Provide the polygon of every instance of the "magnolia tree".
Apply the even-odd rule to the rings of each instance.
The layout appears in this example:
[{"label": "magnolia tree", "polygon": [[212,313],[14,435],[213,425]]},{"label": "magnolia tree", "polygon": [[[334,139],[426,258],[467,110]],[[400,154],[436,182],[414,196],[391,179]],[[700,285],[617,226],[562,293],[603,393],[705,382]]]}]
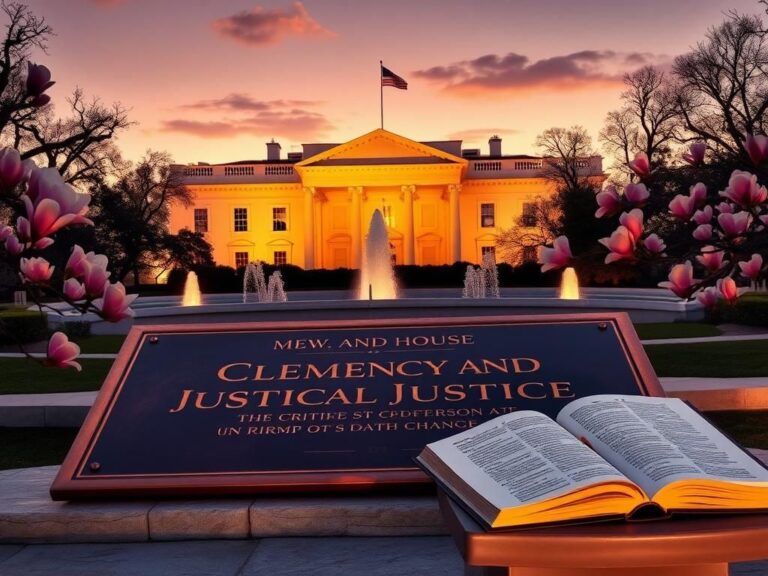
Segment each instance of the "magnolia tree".
[{"label": "magnolia tree", "polygon": [[[133,315],[130,305],[137,295],[128,296],[122,283],[109,281],[106,256],[84,251],[80,246],[74,245],[63,268],[63,276],[59,282],[54,282],[54,265],[42,256],[42,251],[54,244],[58,232],[67,227],[94,224],[86,217],[91,196],[78,192],[65,182],[56,168],[38,168],[31,159],[22,161],[18,150],[5,148],[0,151],[0,196],[10,204],[22,207],[14,225],[0,223],[0,243],[7,259],[18,269],[22,285],[41,311],[46,307],[42,300],[52,297],[62,300],[81,313],[92,312],[106,320],[116,322]],[[46,365],[82,369],[76,359],[80,351],[79,346],[61,332],[55,332],[48,342]],[[26,103],[31,106],[44,106],[51,100],[45,92],[52,84],[50,71],[44,66],[29,63],[25,84]],[[6,330],[0,321],[0,330]]]},{"label": "magnolia tree", "polygon": [[[701,181],[690,187],[688,194],[678,194],[669,203],[667,215],[646,220],[643,209],[651,193],[643,182],[652,174],[647,154],[640,152],[629,163],[629,167],[639,178],[640,182],[627,184],[622,190],[611,184],[596,195],[597,208],[595,218],[618,218],[618,225],[611,235],[598,241],[608,250],[604,263],[653,261],[671,264],[668,280],[658,284],[684,299],[696,299],[706,307],[715,307],[720,300],[732,304],[739,296],[738,282],[749,282],[754,286],[764,286],[767,271],[765,262],[768,257],[768,193],[751,172],[733,170],[727,187],[721,191],[709,190]],[[566,266],[574,260],[567,237],[556,238],[552,247],[539,247],[538,258],[544,272]],[[768,137],[747,135],[743,143],[751,161],[757,167],[768,161]],[[661,230],[670,230],[669,219],[675,222],[674,230],[682,230],[688,239],[685,254],[674,257],[667,256],[667,246]],[[683,156],[684,161],[694,167],[704,166],[707,144],[698,140]]]}]

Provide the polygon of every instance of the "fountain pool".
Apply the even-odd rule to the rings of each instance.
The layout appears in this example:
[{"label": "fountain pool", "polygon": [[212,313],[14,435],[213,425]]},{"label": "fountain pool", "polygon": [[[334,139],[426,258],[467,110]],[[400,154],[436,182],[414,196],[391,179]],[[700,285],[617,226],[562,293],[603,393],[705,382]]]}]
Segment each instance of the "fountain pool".
[{"label": "fountain pool", "polygon": [[134,302],[135,317],[115,324],[104,322],[94,315],[81,316],[60,306],[60,314],[49,314],[49,322],[53,327],[71,321],[89,321],[94,334],[126,333],[131,325],[211,323],[306,320],[439,317],[450,316],[557,314],[609,311],[623,311],[628,313],[634,322],[657,322],[703,320],[704,310],[697,302],[683,302],[664,289],[604,288],[582,288],[580,300],[560,299],[558,288],[502,288],[500,298],[461,298],[461,288],[401,289],[398,300],[358,300],[356,291],[291,291],[289,301],[272,303],[242,303],[242,294],[203,294],[201,306],[181,307],[181,297],[141,297]]}]

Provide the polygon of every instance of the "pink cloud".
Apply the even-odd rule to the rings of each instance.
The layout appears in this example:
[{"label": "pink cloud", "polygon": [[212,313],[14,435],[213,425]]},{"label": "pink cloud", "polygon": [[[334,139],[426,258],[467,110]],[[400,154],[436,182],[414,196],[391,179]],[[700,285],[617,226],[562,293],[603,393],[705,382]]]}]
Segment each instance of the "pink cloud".
[{"label": "pink cloud", "polygon": [[180,108],[187,109],[209,110],[216,111],[264,111],[269,110],[275,107],[313,106],[321,103],[319,101],[301,100],[280,100],[264,101],[256,100],[249,95],[241,93],[232,93],[222,98],[203,100],[180,106]]},{"label": "pink cloud", "polygon": [[223,36],[250,46],[262,46],[276,44],[289,36],[302,37],[327,38],[336,37],[336,33],[320,24],[310,16],[302,2],[296,0],[289,9],[267,9],[261,6],[257,6],[251,10],[245,10],[231,16],[213,21],[211,25],[214,30]]},{"label": "pink cloud", "polygon": [[87,0],[88,3],[93,4],[99,7],[104,8],[111,8],[119,5],[125,2],[125,0]]},{"label": "pink cloud", "polygon": [[472,59],[415,71],[413,75],[440,84],[446,90],[458,93],[493,92],[503,93],[525,91],[533,89],[551,88],[572,90],[590,88],[601,85],[621,85],[623,74],[644,65],[661,63],[662,57],[646,53],[622,53],[610,51],[584,50],[575,53],[547,58],[531,62],[527,56],[511,52],[503,56],[488,54]]},{"label": "pink cloud", "polygon": [[163,121],[160,129],[164,132],[182,133],[203,138],[229,138],[241,135],[250,135],[266,137],[284,137],[296,140],[317,138],[327,134],[334,127],[322,114],[303,110],[295,110],[276,110],[259,112],[252,116],[241,119],[207,121],[184,119],[174,119]]}]

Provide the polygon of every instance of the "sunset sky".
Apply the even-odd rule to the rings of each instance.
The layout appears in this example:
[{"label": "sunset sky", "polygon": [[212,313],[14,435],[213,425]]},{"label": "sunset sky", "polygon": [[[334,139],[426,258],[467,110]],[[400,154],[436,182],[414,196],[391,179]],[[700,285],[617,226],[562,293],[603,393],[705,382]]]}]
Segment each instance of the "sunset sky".
[{"label": "sunset sky", "polygon": [[136,159],[148,148],[169,151],[178,162],[222,162],[266,157],[265,142],[273,138],[282,144],[283,156],[306,142],[343,142],[379,127],[379,60],[409,83],[407,91],[384,88],[385,128],[416,140],[464,139],[466,147],[479,147],[487,154],[487,139],[496,132],[503,138],[503,153],[535,153],[535,135],[552,126],[585,125],[595,140],[606,113],[618,106],[622,74],[647,63],[663,66],[701,40],[707,28],[722,21],[727,10],[762,14],[764,6],[751,0],[382,0],[32,0],[27,3],[52,26],[55,35],[49,43],[49,54],[35,54],[35,60],[51,68],[56,85],[47,92],[60,103],[76,85],[107,103],[119,101],[130,110],[129,118],[136,123],[117,141],[127,159]]}]

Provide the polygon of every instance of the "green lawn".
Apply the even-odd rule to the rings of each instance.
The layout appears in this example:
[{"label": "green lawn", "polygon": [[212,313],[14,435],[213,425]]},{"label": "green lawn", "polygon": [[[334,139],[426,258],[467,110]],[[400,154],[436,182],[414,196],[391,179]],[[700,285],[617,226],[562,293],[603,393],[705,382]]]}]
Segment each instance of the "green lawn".
[{"label": "green lawn", "polygon": [[717,426],[729,435],[741,445],[746,447],[768,449],[768,411],[728,411],[726,412],[710,412],[705,415]]},{"label": "green lawn", "polygon": [[126,337],[125,335],[100,335],[72,339],[80,346],[82,354],[88,354],[117,353]]},{"label": "green lawn", "polygon": [[44,367],[34,360],[21,358],[17,359],[0,358],[0,394],[50,393],[98,390],[104,380],[113,360],[103,360],[83,359],[79,360],[83,368],[82,372],[77,372],[72,368],[62,369]]},{"label": "green lawn", "polygon": [[16,468],[22,468],[60,464],[63,460],[77,433],[77,429],[71,428],[0,428],[0,470]]},{"label": "green lawn", "polygon": [[706,323],[684,322],[677,322],[675,323],[656,323],[638,324],[634,325],[636,331],[641,340],[681,338],[691,338],[717,336],[723,334],[715,325]]},{"label": "green lawn", "polygon": [[696,344],[660,345],[645,346],[645,350],[658,376],[663,377],[683,377],[687,376],[710,377],[751,377],[768,376],[768,340],[753,340],[747,341],[704,343]]}]

